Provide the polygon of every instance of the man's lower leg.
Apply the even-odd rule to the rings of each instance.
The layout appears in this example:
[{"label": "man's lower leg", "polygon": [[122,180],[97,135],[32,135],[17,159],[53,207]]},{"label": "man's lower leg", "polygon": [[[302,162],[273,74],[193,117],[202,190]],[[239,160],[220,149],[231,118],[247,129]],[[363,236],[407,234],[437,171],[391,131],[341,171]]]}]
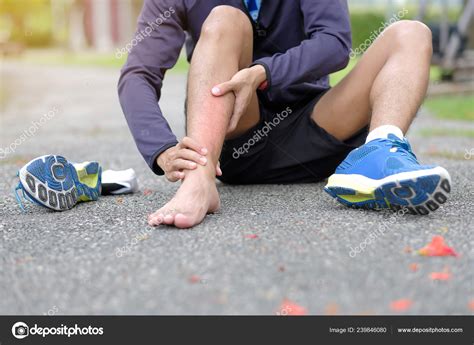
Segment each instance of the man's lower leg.
[{"label": "man's lower leg", "polygon": [[[372,113],[370,127],[371,131],[381,126],[389,125],[399,128],[403,133],[407,132],[410,125],[423,101],[427,90],[429,79],[430,63],[432,54],[431,39],[431,34],[428,28],[412,30],[407,26],[405,30],[400,30],[396,33],[401,37],[393,41],[395,47],[375,79],[370,94]],[[424,24],[412,22],[412,26],[424,27]],[[389,126],[380,132],[390,131]],[[399,135],[399,131],[394,128],[394,134]],[[416,45],[416,55],[413,49]]]},{"label": "man's lower leg", "polygon": [[[215,168],[218,161],[235,101],[235,97],[231,94],[220,97],[215,97],[210,93],[213,86],[228,80],[237,72],[243,60],[242,56],[246,54],[250,60],[252,43],[251,28],[241,28],[234,26],[228,21],[234,19],[236,12],[231,13],[228,9],[219,13],[212,13],[204,23],[200,38],[194,51],[189,74],[188,86],[187,115],[187,135],[195,140],[208,150],[206,166],[199,166],[194,170],[185,171],[185,178],[174,198],[162,208],[150,216],[150,224],[156,225],[162,223],[186,228],[200,223],[207,213],[214,212],[219,208],[220,202],[215,183]],[[242,35],[241,39],[237,38],[238,34]],[[230,34],[234,39],[229,39]]]},{"label": "man's lower leg", "polygon": [[[368,62],[380,60],[383,64],[378,72],[370,89],[370,108],[372,112],[370,127],[371,131],[367,139],[367,144],[351,152],[328,180],[325,190],[343,204],[351,207],[374,208],[384,208],[389,207],[414,214],[426,215],[436,210],[447,200],[451,187],[450,175],[443,167],[432,165],[420,165],[404,135],[408,129],[424,98],[428,84],[431,53],[431,36],[428,28],[421,23],[411,22],[402,22],[395,25],[371,47],[363,59],[364,67],[370,66]],[[385,55],[383,47],[392,51]]]}]

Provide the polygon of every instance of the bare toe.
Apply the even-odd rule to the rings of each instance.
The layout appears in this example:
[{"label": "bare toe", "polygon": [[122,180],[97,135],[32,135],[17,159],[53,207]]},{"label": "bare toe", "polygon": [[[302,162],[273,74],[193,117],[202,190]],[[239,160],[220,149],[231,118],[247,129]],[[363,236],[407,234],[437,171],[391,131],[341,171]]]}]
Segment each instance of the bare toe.
[{"label": "bare toe", "polygon": [[215,183],[214,177],[210,178],[204,170],[194,170],[193,174],[190,172],[182,183],[175,195],[169,202],[149,217],[149,225],[155,225],[164,224],[169,225],[173,225],[179,228],[189,228],[200,223],[208,213],[212,212],[218,209],[220,202],[218,192]]},{"label": "bare toe", "polygon": [[192,218],[181,213],[178,213],[174,218],[174,223],[176,227],[181,228],[189,228],[195,225],[198,222],[195,222],[191,219]]},{"label": "bare toe", "polygon": [[169,214],[165,215],[163,219],[164,223],[165,224],[169,225],[173,224],[174,220],[174,216],[172,214]]},{"label": "bare toe", "polygon": [[162,214],[154,213],[148,216],[148,224],[151,226],[157,226],[163,223],[163,216]]}]

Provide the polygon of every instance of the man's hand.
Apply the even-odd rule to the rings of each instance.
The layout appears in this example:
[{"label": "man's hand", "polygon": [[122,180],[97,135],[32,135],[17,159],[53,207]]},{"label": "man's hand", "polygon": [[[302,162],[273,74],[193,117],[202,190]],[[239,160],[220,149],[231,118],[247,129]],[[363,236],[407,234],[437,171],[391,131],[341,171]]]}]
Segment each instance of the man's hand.
[{"label": "man's hand", "polygon": [[239,71],[233,76],[231,80],[218,85],[212,88],[211,93],[215,96],[222,96],[230,92],[234,93],[236,98],[233,111],[228,128],[228,133],[234,131],[241,117],[245,112],[254,94],[260,84],[266,80],[266,73],[264,67],[260,65],[255,65],[250,68],[246,68]]},{"label": "man's hand", "polygon": [[[189,137],[184,137],[182,141],[175,146],[168,149],[158,156],[157,163],[164,172],[167,179],[172,182],[184,179],[185,175],[184,170],[193,170],[197,168],[197,164],[203,165],[203,166],[207,164],[207,158],[205,157],[209,151],[197,143],[196,141]],[[216,175],[221,177],[222,173],[219,164],[216,167]]]}]

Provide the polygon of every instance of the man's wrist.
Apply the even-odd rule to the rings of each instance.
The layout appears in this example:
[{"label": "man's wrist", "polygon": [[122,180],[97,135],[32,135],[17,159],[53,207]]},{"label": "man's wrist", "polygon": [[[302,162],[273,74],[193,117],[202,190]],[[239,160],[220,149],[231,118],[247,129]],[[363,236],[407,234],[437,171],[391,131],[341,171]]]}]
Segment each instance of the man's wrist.
[{"label": "man's wrist", "polygon": [[156,158],[156,162],[159,167],[164,171],[165,164],[166,158],[166,153],[171,147],[165,150]]},{"label": "man's wrist", "polygon": [[261,84],[265,82],[267,79],[266,72],[265,68],[262,65],[258,64],[251,67],[249,68],[252,72],[254,81],[254,87],[255,89],[259,88]]}]

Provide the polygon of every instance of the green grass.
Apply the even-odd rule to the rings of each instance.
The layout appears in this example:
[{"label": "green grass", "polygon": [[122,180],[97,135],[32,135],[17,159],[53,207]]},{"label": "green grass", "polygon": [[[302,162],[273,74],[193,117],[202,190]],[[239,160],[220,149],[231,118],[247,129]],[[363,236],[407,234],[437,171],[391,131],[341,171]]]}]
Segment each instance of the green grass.
[{"label": "green grass", "polygon": [[448,119],[470,121],[474,121],[474,95],[456,95],[454,96],[444,96],[433,98],[427,99],[425,103],[425,107],[432,113],[437,117],[443,119]]},{"label": "green grass", "polygon": [[344,69],[330,75],[330,82],[331,86],[335,86],[354,68],[358,60],[356,59],[351,59],[349,62],[348,66]]},{"label": "green grass", "polygon": [[449,128],[423,128],[417,132],[420,136],[425,137],[459,137],[474,138],[474,130],[467,129]]},{"label": "green grass", "polygon": [[189,64],[187,61],[186,57],[183,55],[181,55],[176,64],[171,71],[179,73],[187,73],[187,72],[189,68]]}]

